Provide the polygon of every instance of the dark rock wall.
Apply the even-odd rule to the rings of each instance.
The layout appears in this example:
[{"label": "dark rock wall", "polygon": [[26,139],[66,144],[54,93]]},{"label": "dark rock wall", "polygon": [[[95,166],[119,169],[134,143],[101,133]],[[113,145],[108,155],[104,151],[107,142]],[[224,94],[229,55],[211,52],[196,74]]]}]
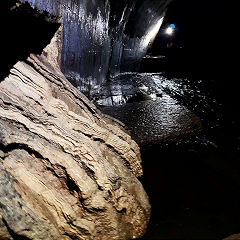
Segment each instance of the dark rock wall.
[{"label": "dark rock wall", "polygon": [[121,72],[138,71],[138,64],[141,60],[146,54],[149,47],[154,39],[160,28],[165,14],[166,6],[170,1],[165,0],[161,1],[155,0],[150,1],[138,1],[127,23],[124,33],[125,40],[124,43],[124,47],[121,60]]},{"label": "dark rock wall", "polygon": [[[20,48],[19,52],[12,54],[10,50],[8,58],[3,55],[4,61],[12,60],[10,66],[3,66],[7,76],[1,74],[0,83],[0,239],[70,239],[122,239],[130,239],[139,238],[145,233],[150,214],[150,207],[147,195],[137,177],[142,176],[140,149],[124,129],[124,125],[117,120],[103,114],[65,78],[60,69],[59,59],[62,54],[63,25],[59,26],[58,21],[46,13],[40,15],[38,10],[33,10],[29,4],[20,4],[14,0],[3,0],[6,5],[1,7],[4,23],[12,28],[3,27],[4,48],[12,50]],[[41,56],[29,53],[43,52]],[[53,30],[57,31],[53,36]]]},{"label": "dark rock wall", "polygon": [[42,11],[46,11],[55,16],[59,16],[63,24],[62,55],[61,68],[66,77],[77,87],[88,96],[98,91],[100,85],[109,78],[115,76],[121,72],[132,71],[136,71],[138,63],[145,54],[154,35],[160,26],[160,20],[163,16],[167,5],[171,0],[150,0],[152,1],[128,0],[117,1],[109,0],[101,0],[97,1],[93,0],[67,0],[55,1],[51,0],[47,1],[41,0],[20,0],[23,2],[28,2],[32,6]]},{"label": "dark rock wall", "polygon": [[80,0],[74,1],[65,0],[59,1],[45,1],[41,0],[37,1],[31,0],[20,0],[23,2],[28,2],[33,7],[41,11],[46,11],[51,14],[60,17],[63,25],[62,46],[62,51],[61,68],[67,78],[77,87],[88,96],[93,86],[98,86],[105,79],[107,72],[110,48],[108,32],[109,17],[110,11],[110,6],[107,0],[95,1]]}]

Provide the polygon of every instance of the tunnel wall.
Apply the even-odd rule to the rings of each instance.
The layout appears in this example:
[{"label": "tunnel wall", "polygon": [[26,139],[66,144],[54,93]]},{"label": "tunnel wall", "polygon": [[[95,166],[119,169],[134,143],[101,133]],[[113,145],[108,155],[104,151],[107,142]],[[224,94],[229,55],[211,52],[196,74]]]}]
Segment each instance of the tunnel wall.
[{"label": "tunnel wall", "polygon": [[151,0],[153,1],[138,1],[136,5],[134,10],[130,16],[123,34],[124,38],[125,38],[120,67],[121,72],[126,72],[137,71],[141,60],[146,54],[148,49],[151,45],[153,41],[161,26],[165,13],[166,7],[169,1]]},{"label": "tunnel wall", "polygon": [[117,75],[122,72],[136,71],[140,60],[145,55],[148,48],[151,43],[149,36],[153,37],[152,30],[155,25],[159,23],[163,16],[167,5],[172,0],[153,0],[149,1],[137,0],[123,0],[119,1],[109,0],[61,0],[57,1],[51,0],[21,0],[21,2],[27,2],[33,7],[41,11],[46,11],[52,15],[60,17],[63,24],[62,55],[61,60],[61,68],[66,77],[81,91],[89,97],[97,91],[100,85],[108,79]]}]

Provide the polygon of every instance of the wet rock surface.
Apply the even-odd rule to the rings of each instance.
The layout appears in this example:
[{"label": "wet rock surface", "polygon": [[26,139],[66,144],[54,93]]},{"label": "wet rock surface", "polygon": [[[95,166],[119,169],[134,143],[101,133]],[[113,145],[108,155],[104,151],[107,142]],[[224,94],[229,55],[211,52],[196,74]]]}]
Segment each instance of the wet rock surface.
[{"label": "wet rock surface", "polygon": [[[201,131],[201,121],[197,116],[176,100],[169,96],[168,90],[166,86],[170,87],[169,81],[160,74],[149,74],[145,73],[141,74],[137,73],[129,73],[121,76],[112,82],[105,85],[100,92],[105,94],[105,96],[103,95],[96,101],[103,112],[112,116],[122,121],[128,127],[132,137],[138,144],[143,145],[162,143],[170,141],[174,141],[187,138]],[[175,81],[171,81],[172,86]],[[175,89],[179,89],[176,86]]]},{"label": "wet rock surface", "polygon": [[158,97],[162,96],[162,90],[161,86],[156,84],[153,79],[152,74],[145,73],[129,72],[119,74],[119,75],[107,82],[101,85],[99,89],[93,92],[93,99],[92,101],[98,105],[103,106],[115,106],[122,105],[128,102],[137,102],[146,100],[155,99]]},{"label": "wet rock surface", "polygon": [[[234,233],[239,232],[240,211],[238,203],[240,199],[239,191],[240,185],[239,171],[240,167],[239,162],[240,157],[239,150],[239,110],[233,105],[229,104],[229,101],[222,101],[233,93],[225,92],[224,98],[218,96],[218,78],[198,78],[184,74],[166,73],[152,75],[157,83],[162,86],[163,91],[174,99],[181,105],[186,107],[200,118],[202,123],[202,131],[196,135],[184,141],[176,141],[171,143],[157,144],[148,148],[142,149],[143,166],[145,173],[142,182],[149,195],[152,208],[152,215],[147,234],[142,239],[222,239]],[[149,163],[149,159],[154,159],[154,167]]]},{"label": "wet rock surface", "polygon": [[1,81],[0,100],[0,219],[0,238],[29,239],[129,239],[139,237],[145,232],[150,214],[150,207],[147,196],[141,184],[136,177],[142,174],[140,154],[138,146],[123,129],[120,123],[103,114],[70,84],[58,69],[53,67],[44,56],[39,57],[32,55],[24,62],[18,62],[13,68],[8,77]]},{"label": "wet rock surface", "polygon": [[48,1],[42,0],[19,0],[23,3],[29,3],[32,7],[37,9],[42,12],[46,12],[59,18],[63,28],[62,43],[61,69],[69,81],[82,92],[90,98],[92,97],[92,93],[111,76],[115,76],[121,72],[128,71],[137,71],[141,58],[145,55],[160,27],[167,7],[171,0],[140,0],[132,0],[130,1],[122,0],[118,2],[105,0],[93,1],[75,0]]},{"label": "wet rock surface", "polygon": [[[132,135],[143,146],[142,153],[145,175],[141,180],[150,197],[152,208],[152,216],[148,230],[143,239],[221,239],[239,231],[240,214],[239,205],[239,190],[240,186],[239,171],[239,119],[237,115],[238,101],[234,101],[233,112],[229,111],[229,105],[225,105],[223,113],[217,110],[220,105],[209,95],[201,94],[200,81],[192,84],[190,80],[173,77],[169,79],[160,74],[126,74],[126,78],[117,75],[122,71],[132,71],[138,69],[139,60],[145,53],[156,30],[153,26],[160,27],[168,1],[74,1],[45,1],[21,0],[38,9],[33,12],[30,5],[22,5],[14,1],[7,8],[21,14],[13,19],[13,15],[0,15],[5,22],[7,17],[14,20],[9,32],[14,33],[18,29],[16,36],[10,33],[10,49],[18,52],[20,46],[29,46],[28,51],[21,47],[24,54],[13,59],[9,51],[11,63],[4,75],[8,74],[11,64],[23,59],[38,45],[38,53],[58,26],[49,27],[51,34],[39,44],[37,37],[43,34],[35,24],[40,12],[48,11],[41,16],[48,22],[63,23],[62,27],[51,43],[56,47],[45,48],[44,53],[45,57],[37,57],[33,55],[25,61],[19,62],[14,66],[8,78],[1,78],[0,105],[0,238],[7,239],[128,239],[140,237],[145,232],[150,213],[148,198],[137,178],[142,172],[139,148],[124,130],[124,125],[108,116],[102,114],[85,98],[69,84],[58,69],[60,65],[70,80],[90,97],[94,97],[97,103],[109,107],[101,107],[107,112],[123,121],[128,125]],[[25,28],[30,21],[28,17],[22,22],[17,21],[23,17],[21,9],[31,13],[34,20],[32,24],[37,30],[33,41],[27,34],[32,32]],[[211,85],[208,81],[207,86],[217,86],[217,80]],[[192,112],[198,115],[203,123],[202,132],[200,120]],[[14,42],[21,36],[21,44]],[[24,26],[24,35],[18,26]],[[220,93],[228,97],[225,89]],[[114,108],[108,106],[125,104]],[[4,46],[9,44],[6,37]],[[236,234],[230,239],[238,239]],[[105,85],[106,78],[111,81]],[[103,92],[98,91],[100,85]]]},{"label": "wet rock surface", "polygon": [[[131,86],[127,79],[133,80],[133,88],[128,88],[135,92],[142,91],[148,96],[153,96],[151,100],[143,101],[144,99],[130,103],[117,102],[115,106],[101,106],[102,110],[111,113],[126,123],[136,140],[145,142],[141,145],[141,152],[143,161],[144,175],[140,180],[148,193],[152,208],[152,212],[146,235],[143,236],[142,240],[159,239],[223,239],[233,233],[239,232],[240,211],[238,203],[240,199],[239,190],[240,186],[239,169],[239,151],[238,110],[223,104],[214,93],[216,82],[200,78],[191,78],[184,75],[163,72],[161,73],[130,73],[122,77],[122,82]],[[123,87],[118,93],[127,93]],[[161,124],[166,123],[165,128],[161,130]],[[179,131],[179,135],[174,135],[175,129]],[[233,235],[231,239],[237,239],[238,235]],[[157,93],[161,93],[162,97],[156,97]],[[167,133],[168,138],[164,138],[164,133]],[[184,129],[190,134],[185,135]],[[174,121],[180,117],[181,121]],[[139,128],[138,133],[135,129]],[[179,122],[181,127],[177,126]]]},{"label": "wet rock surface", "polygon": [[200,119],[186,108],[177,103],[176,101],[167,95],[162,95],[164,96],[155,100],[149,100],[132,103],[128,103],[122,106],[108,107],[104,107],[100,109],[105,113],[109,114],[125,123],[129,129],[132,137],[138,144],[143,145],[152,144],[162,142],[173,141],[188,137],[201,130],[201,124]]}]

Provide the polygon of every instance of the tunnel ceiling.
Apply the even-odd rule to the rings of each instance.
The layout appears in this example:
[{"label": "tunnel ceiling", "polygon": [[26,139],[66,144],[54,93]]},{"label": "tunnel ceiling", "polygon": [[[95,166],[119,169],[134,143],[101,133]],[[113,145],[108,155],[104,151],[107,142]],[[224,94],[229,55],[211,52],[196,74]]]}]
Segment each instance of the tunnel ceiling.
[{"label": "tunnel ceiling", "polygon": [[161,25],[159,21],[164,15],[167,6],[172,0],[124,0],[120,1],[108,0],[91,1],[83,0],[65,0],[57,1],[51,0],[47,1],[43,0],[21,0],[21,2],[27,2],[33,7],[41,11],[45,11],[53,15],[61,18],[63,28],[61,68],[66,77],[81,91],[85,93],[94,92],[100,85],[106,81],[106,78],[113,77],[122,72],[136,71],[138,64],[146,52],[151,43],[151,39],[154,35],[156,30],[152,30],[156,24]]}]

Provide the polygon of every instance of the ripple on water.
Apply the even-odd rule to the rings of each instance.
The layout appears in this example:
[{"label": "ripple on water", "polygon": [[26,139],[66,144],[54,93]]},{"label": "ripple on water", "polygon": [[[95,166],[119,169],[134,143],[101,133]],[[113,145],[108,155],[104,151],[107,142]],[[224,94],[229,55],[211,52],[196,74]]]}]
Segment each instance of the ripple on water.
[{"label": "ripple on water", "polygon": [[154,101],[152,100],[130,103],[120,106],[112,106],[104,107],[101,109],[103,113],[110,115],[118,119],[123,122],[127,126],[130,131],[131,135],[136,142],[141,145],[144,144],[149,144],[169,140],[176,140],[176,139],[188,137],[193,134],[197,131],[201,129],[201,123],[199,118],[183,106],[177,103],[178,102],[166,94],[165,94],[160,98],[158,98]]}]

